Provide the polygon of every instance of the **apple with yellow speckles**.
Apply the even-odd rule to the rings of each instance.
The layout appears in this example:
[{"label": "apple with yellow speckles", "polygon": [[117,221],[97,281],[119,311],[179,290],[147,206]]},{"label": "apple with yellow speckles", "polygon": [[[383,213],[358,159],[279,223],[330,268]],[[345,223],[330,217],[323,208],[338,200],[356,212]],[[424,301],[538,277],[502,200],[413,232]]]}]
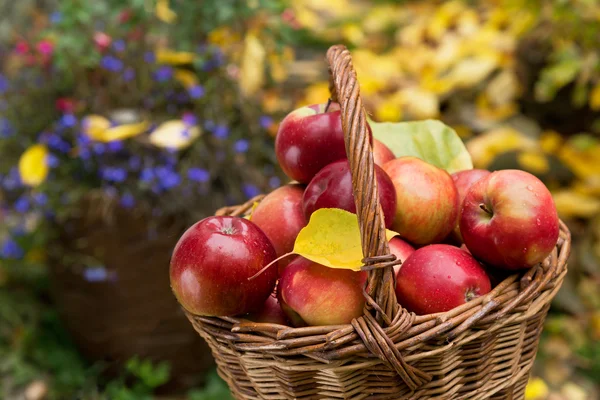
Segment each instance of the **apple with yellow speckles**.
[{"label": "apple with yellow speckles", "polygon": [[544,260],[554,248],[559,237],[559,221],[557,211],[551,193],[541,181],[530,173],[519,170],[501,170],[484,177],[471,186],[465,198],[460,219],[460,229],[464,242],[471,253],[480,260],[498,268],[513,270],[528,268]]},{"label": "apple with yellow speckles", "polygon": [[345,269],[338,269],[330,268],[299,256],[282,271],[278,285],[278,296],[281,306],[295,327],[309,325],[314,326],[348,324],[354,319],[362,315],[365,302],[363,291],[367,278],[367,272],[357,272]]}]

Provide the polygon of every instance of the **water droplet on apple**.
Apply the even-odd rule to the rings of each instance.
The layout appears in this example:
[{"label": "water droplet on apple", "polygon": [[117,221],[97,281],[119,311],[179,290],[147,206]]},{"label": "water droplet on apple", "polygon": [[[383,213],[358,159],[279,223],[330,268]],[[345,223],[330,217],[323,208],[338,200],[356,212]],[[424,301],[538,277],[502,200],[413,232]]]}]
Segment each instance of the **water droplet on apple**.
[{"label": "water droplet on apple", "polygon": [[538,218],[536,219],[536,223],[539,227],[541,225],[541,221],[540,218]]},{"label": "water droplet on apple", "polygon": [[533,189],[534,188],[530,185],[528,185],[526,186],[527,190],[532,191]]},{"label": "water droplet on apple", "polygon": [[522,252],[525,254],[527,252],[527,248],[526,247],[522,249],[524,250]]},{"label": "water droplet on apple", "polygon": [[451,278],[450,274],[449,276],[447,276],[448,279],[452,279]]}]

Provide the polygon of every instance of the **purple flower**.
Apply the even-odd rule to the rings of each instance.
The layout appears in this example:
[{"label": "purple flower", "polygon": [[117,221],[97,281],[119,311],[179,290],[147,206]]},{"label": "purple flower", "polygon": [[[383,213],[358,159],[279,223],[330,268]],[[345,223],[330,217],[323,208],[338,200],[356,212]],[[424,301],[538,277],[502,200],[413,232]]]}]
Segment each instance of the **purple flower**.
[{"label": "purple flower", "polygon": [[200,182],[207,182],[210,178],[210,174],[207,170],[200,168],[193,167],[188,169],[188,177],[191,181]]},{"label": "purple flower", "polygon": [[71,148],[70,144],[64,140],[58,135],[54,133],[51,133],[47,135],[46,134],[43,141],[52,149],[63,153],[67,153]]},{"label": "purple flower", "polygon": [[9,82],[4,75],[0,74],[0,94],[2,94],[6,92],[9,88]]},{"label": "purple flower", "polygon": [[140,168],[141,164],[141,158],[138,156],[132,156],[129,160],[128,165],[129,163],[129,168],[133,170],[137,170]]},{"label": "purple flower", "polygon": [[60,164],[60,160],[53,154],[49,153],[51,154],[47,154],[46,159],[46,163],[50,168],[54,168],[58,166]]},{"label": "purple flower", "polygon": [[6,238],[0,250],[0,257],[7,259],[20,259],[24,256],[24,252],[22,248],[11,238]]},{"label": "purple flower", "polygon": [[106,145],[102,143],[95,143],[93,146],[93,151],[98,155],[100,155],[104,153],[106,148]]},{"label": "purple flower", "polygon": [[14,209],[18,212],[21,213],[25,213],[29,210],[30,206],[30,204],[29,200],[25,197],[20,197],[15,201],[14,205]]},{"label": "purple flower", "polygon": [[121,198],[120,203],[122,207],[127,208],[133,208],[135,204],[135,199],[131,193],[126,193],[121,196]]},{"label": "purple flower", "polygon": [[61,118],[61,122],[63,126],[68,127],[72,127],[76,125],[77,121],[77,119],[73,114],[67,113],[68,114],[64,114]]},{"label": "purple flower", "polygon": [[160,166],[155,168],[155,174],[159,181],[161,188],[166,189],[170,189],[177,186],[181,183],[181,178],[179,174],[170,167],[164,166]]},{"label": "purple flower", "polygon": [[117,182],[119,183],[125,181],[127,177],[127,172],[124,168],[112,167],[106,167],[101,170],[101,177],[105,180],[113,182]]},{"label": "purple flower", "polygon": [[89,267],[84,270],[83,275],[85,280],[89,282],[100,282],[108,280],[108,272],[105,267],[101,266],[96,266],[94,267]]},{"label": "purple flower", "polygon": [[269,179],[269,186],[272,188],[277,188],[281,185],[281,181],[279,177],[274,176]]},{"label": "purple flower", "polygon": [[112,45],[114,50],[118,52],[123,52],[126,48],[126,44],[124,40],[123,39],[119,39],[115,41],[114,41]]},{"label": "purple flower", "polygon": [[79,150],[79,157],[83,160],[87,160],[90,158],[91,154],[90,150],[86,148],[83,148]]},{"label": "purple flower", "polygon": [[124,65],[122,60],[118,58],[111,55],[107,55],[101,58],[101,66],[106,69],[113,72],[117,72],[123,69]]},{"label": "purple flower", "polygon": [[10,137],[14,135],[14,129],[8,120],[4,118],[0,118],[0,138],[6,138]]},{"label": "purple flower", "polygon": [[259,119],[259,123],[262,128],[264,129],[268,129],[273,123],[273,119],[269,116],[261,116]]},{"label": "purple flower", "polygon": [[77,136],[76,141],[78,146],[86,146],[91,143],[91,139],[84,133],[79,133]]},{"label": "purple flower", "polygon": [[205,92],[204,88],[200,85],[195,85],[190,88],[189,89],[188,91],[191,98],[196,99],[200,98],[204,96]]},{"label": "purple flower", "polygon": [[155,61],[155,54],[152,52],[146,52],[144,55],[144,59],[146,63],[154,63]]},{"label": "purple flower", "polygon": [[192,113],[188,112],[183,115],[182,120],[186,125],[191,126],[195,125],[197,123],[197,119],[195,115]]},{"label": "purple flower", "polygon": [[228,137],[229,133],[229,129],[226,125],[220,124],[215,127],[213,135],[219,139],[225,139]]},{"label": "purple flower", "polygon": [[46,194],[42,192],[38,192],[33,195],[34,202],[38,205],[41,206],[45,206],[43,205],[47,204],[48,198]]},{"label": "purple flower", "polygon": [[155,79],[159,82],[164,82],[172,78],[173,72],[173,68],[169,66],[160,66],[154,75]]},{"label": "purple flower", "polygon": [[111,153],[116,153],[120,151],[124,148],[123,142],[121,141],[113,141],[108,143],[107,142],[106,148],[107,146],[107,151]]},{"label": "purple flower", "polygon": [[260,192],[259,188],[252,184],[247,183],[243,185],[243,191],[244,193],[247,198],[251,198],[256,196],[260,194]]},{"label": "purple flower", "polygon": [[248,140],[244,139],[240,139],[234,143],[234,148],[235,152],[239,153],[243,153],[247,152],[249,148],[249,144]]},{"label": "purple flower", "polygon": [[134,79],[135,77],[135,71],[133,68],[129,67],[124,71],[123,76],[123,80],[126,82],[128,82]]}]

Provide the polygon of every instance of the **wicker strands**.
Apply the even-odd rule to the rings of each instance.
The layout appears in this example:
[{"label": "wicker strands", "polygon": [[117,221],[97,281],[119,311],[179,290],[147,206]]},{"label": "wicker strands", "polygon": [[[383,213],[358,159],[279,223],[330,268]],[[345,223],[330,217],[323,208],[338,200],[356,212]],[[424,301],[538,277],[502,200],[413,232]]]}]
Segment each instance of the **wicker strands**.
[{"label": "wicker strands", "polygon": [[[510,276],[488,293],[448,312],[422,316],[407,312],[397,302],[392,271],[396,260],[389,253],[374,175],[373,157],[367,136],[366,117],[359,94],[359,87],[348,50],[341,46],[333,46],[327,53],[332,98],[340,104],[363,248],[365,270],[369,271],[367,300],[364,315],[347,325],[295,328],[228,317],[205,317],[186,314],[196,330],[207,342],[217,362],[219,372],[237,399],[522,399],[547,311],[566,274],[571,241],[569,231],[563,223],[556,248],[545,261],[524,273]],[[261,201],[261,195],[243,205],[219,210],[218,215],[246,215],[255,201]]]}]

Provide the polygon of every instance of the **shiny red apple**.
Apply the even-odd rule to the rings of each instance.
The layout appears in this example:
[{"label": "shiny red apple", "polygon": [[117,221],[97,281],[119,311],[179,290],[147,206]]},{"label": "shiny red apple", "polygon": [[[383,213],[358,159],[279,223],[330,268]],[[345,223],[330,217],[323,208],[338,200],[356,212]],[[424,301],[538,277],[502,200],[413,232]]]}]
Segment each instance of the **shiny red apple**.
[{"label": "shiny red apple", "polygon": [[397,275],[396,292],[398,302],[409,311],[422,315],[448,311],[490,291],[491,287],[490,280],[482,266],[470,255],[464,251],[454,246],[442,244],[434,244],[417,249],[403,264]]},{"label": "shiny red apple", "polygon": [[277,268],[270,268],[252,280],[247,280],[276,258],[276,253],[268,237],[253,223],[241,217],[216,216],[206,218],[191,226],[181,237],[175,247],[170,264],[170,281],[173,292],[182,306],[193,314],[207,316],[234,316],[258,310],[273,291],[277,278]]},{"label": "shiny red apple", "polygon": [[[405,262],[408,257],[415,251],[414,247],[399,237],[396,236],[389,241],[390,252],[395,255],[397,259],[402,260],[400,261]],[[394,271],[396,275],[401,267],[401,265],[394,266]]]},{"label": "shiny red apple", "polygon": [[[339,160],[323,168],[311,181],[304,192],[303,201],[303,208],[306,220],[309,220],[312,213],[318,209],[325,208],[339,208],[356,214],[356,207],[353,192],[351,174],[350,168],[348,160]],[[387,175],[379,166],[375,165],[375,171],[377,182],[379,197],[384,215],[385,223],[386,227],[390,227],[394,219],[396,207],[396,194],[393,183]]]},{"label": "shiny red apple", "polygon": [[462,207],[463,202],[466,195],[471,186],[480,179],[489,175],[490,173],[489,171],[481,169],[473,169],[469,170],[465,170],[457,172],[451,175],[457,189],[459,198],[459,216],[457,219],[457,223],[454,229],[454,234],[456,239],[462,242],[462,236],[460,233],[459,225],[460,211]]},{"label": "shiny red apple", "polygon": [[249,320],[262,323],[270,323],[282,325],[289,325],[290,323],[286,315],[282,309],[276,297],[272,295],[267,298],[261,309],[256,312],[248,314],[247,317]]},{"label": "shiny red apple", "polygon": [[363,290],[367,277],[367,272],[356,272],[351,270],[330,268],[301,257],[297,257],[282,272],[278,286],[278,295],[282,308],[296,327],[306,324],[313,326],[328,325],[349,324],[353,319],[362,315],[365,302]]},{"label": "shiny red apple", "polygon": [[[304,190],[303,186],[296,184],[288,184],[277,189],[267,195],[259,204],[252,213],[251,220],[267,235],[276,250],[277,258],[292,251],[294,246],[295,240],[299,232],[307,223],[302,206],[302,201]],[[294,258],[290,257],[286,257],[278,262],[279,266],[280,271]]]},{"label": "shiny red apple", "polygon": [[374,162],[376,165],[383,166],[387,162],[395,159],[395,155],[387,146],[377,139],[373,139],[373,149],[372,147],[373,152]]},{"label": "shiny red apple", "polygon": [[458,193],[451,176],[445,171],[415,157],[406,156],[395,159],[385,164],[383,168],[393,182],[397,196],[395,217],[392,229],[400,234],[403,238],[416,245],[422,245],[434,243],[441,241],[451,232],[455,225],[458,213]]},{"label": "shiny red apple", "polygon": [[[317,104],[297,109],[290,113],[281,121],[275,141],[275,152],[279,163],[284,172],[292,179],[302,183],[308,183],[322,168],[335,161],[347,158],[341,121],[341,113],[338,103],[331,103],[326,113],[326,104]],[[372,140],[371,128],[368,127],[370,136]]]},{"label": "shiny red apple", "polygon": [[559,234],[559,221],[557,211],[551,193],[541,181],[530,173],[519,170],[500,170],[492,173],[476,182],[469,190],[464,201],[460,221],[460,230],[466,245],[474,256],[484,262],[496,267],[514,270],[528,268],[544,260],[556,245]]}]

